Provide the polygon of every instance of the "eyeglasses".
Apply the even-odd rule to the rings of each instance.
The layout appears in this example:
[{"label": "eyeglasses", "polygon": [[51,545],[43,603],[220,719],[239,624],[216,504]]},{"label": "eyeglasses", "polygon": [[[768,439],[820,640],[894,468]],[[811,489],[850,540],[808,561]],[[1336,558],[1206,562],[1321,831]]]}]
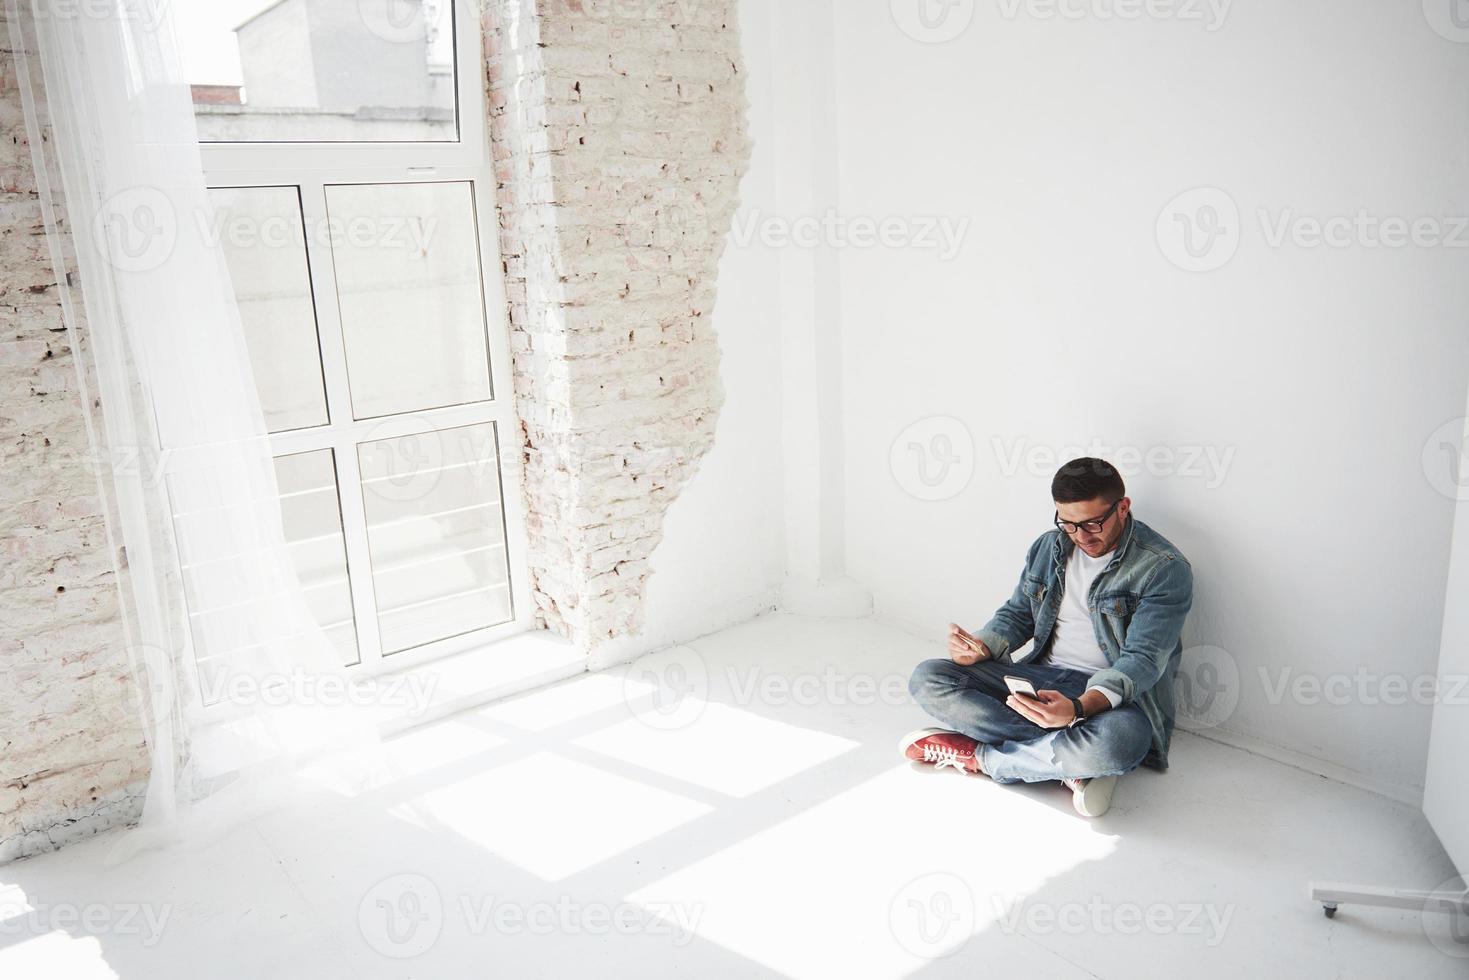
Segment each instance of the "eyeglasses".
[{"label": "eyeglasses", "polygon": [[1121,502],[1121,497],[1112,505],[1104,515],[1097,519],[1085,521],[1078,523],[1060,520],[1058,510],[1053,520],[1054,525],[1069,535],[1076,534],[1080,530],[1084,530],[1089,533],[1101,533],[1106,523],[1117,509]]}]

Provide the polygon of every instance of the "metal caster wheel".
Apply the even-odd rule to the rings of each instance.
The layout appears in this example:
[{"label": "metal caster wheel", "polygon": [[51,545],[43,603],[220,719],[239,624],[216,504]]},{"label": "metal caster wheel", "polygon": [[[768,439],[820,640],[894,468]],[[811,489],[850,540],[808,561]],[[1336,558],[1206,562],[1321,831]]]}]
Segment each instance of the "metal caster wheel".
[{"label": "metal caster wheel", "polygon": [[1334,918],[1337,911],[1338,906],[1334,904],[1324,904],[1323,909],[1324,913],[1327,918]]}]

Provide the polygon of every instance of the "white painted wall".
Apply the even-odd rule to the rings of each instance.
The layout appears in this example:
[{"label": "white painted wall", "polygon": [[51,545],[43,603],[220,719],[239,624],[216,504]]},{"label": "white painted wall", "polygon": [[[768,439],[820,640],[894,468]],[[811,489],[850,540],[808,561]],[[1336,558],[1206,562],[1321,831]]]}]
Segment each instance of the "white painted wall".
[{"label": "white painted wall", "polygon": [[[1437,834],[1461,874],[1469,875],[1469,822],[1463,818],[1469,810],[1469,786],[1463,778],[1466,757],[1469,753],[1469,714],[1464,705],[1469,696],[1469,566],[1469,465],[1458,473],[1462,480],[1454,532],[1438,673],[1445,696],[1434,712],[1423,807]],[[1460,427],[1457,442],[1460,461],[1469,459],[1469,427]]]},{"label": "white painted wall", "polygon": [[[1431,711],[1425,704],[1383,705],[1380,675],[1431,676],[1437,657],[1453,506],[1425,476],[1422,451],[1432,432],[1463,412],[1469,340],[1464,324],[1469,248],[1269,247],[1258,215],[1439,217],[1469,214],[1469,142],[1462,106],[1469,47],[1434,33],[1418,4],[1315,0],[1234,4],[1211,32],[1219,6],[1198,5],[1205,20],[1102,20],[1109,0],[1072,0],[1083,19],[1044,19],[1045,3],[831,3],[808,0],[802,39],[820,66],[830,45],[833,75],[807,83],[829,99],[837,153],[813,164],[844,218],[899,219],[898,235],[922,233],[925,216],[968,231],[954,256],[924,247],[856,247],[827,232],[816,252],[839,279],[816,316],[836,316],[839,340],[816,370],[838,372],[842,485],[807,491],[845,511],[844,568],[875,594],[879,614],[937,635],[949,619],[981,624],[1012,587],[1026,546],[1050,522],[1049,476],[1068,446],[1213,451],[1221,474],[1139,472],[1129,482],[1138,515],[1180,545],[1196,565],[1197,596],[1185,643],[1221,646],[1239,671],[1238,700],[1218,734],[1411,800],[1420,793]],[[1184,272],[1164,257],[1154,225],[1174,195],[1202,185],[1223,188],[1240,210],[1237,254],[1217,272]],[[954,419],[917,436],[953,435],[958,464],[925,502],[914,455],[890,462],[890,447],[908,426],[933,415]],[[1348,704],[1270,702],[1283,670],[1323,681],[1344,674]],[[896,25],[920,4],[973,20],[948,44],[920,43]],[[763,268],[728,266],[721,297],[769,288]],[[790,46],[775,30],[759,35],[746,20],[747,59]],[[777,92],[771,111],[778,132],[787,111]],[[746,207],[760,205],[761,186],[747,184]],[[1019,447],[1029,468],[1004,462]],[[1356,671],[1372,671],[1362,695]]]}]

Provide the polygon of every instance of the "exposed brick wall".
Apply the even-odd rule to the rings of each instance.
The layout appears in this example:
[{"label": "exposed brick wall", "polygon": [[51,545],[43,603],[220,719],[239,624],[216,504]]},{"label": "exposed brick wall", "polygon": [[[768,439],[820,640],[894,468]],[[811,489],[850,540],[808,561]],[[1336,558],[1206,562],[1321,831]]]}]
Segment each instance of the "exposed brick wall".
[{"label": "exposed brick wall", "polygon": [[94,467],[89,464],[89,443],[74,358],[61,312],[60,292],[47,244],[22,108],[9,26],[0,9],[0,306],[0,598],[0,861],[37,852],[134,817],[147,764],[141,729],[131,708],[132,690],[117,588]]},{"label": "exposed brick wall", "polygon": [[745,98],[734,0],[489,0],[484,17],[489,99],[509,303],[517,405],[522,421],[532,588],[541,621],[585,648],[640,630],[644,587],[666,511],[710,447],[724,395],[718,373],[719,351],[711,321],[717,268],[749,158]]},{"label": "exposed brick wall", "polygon": [[[542,621],[585,647],[639,630],[643,589],[665,513],[711,444],[723,397],[712,318],[716,271],[748,159],[744,89],[732,0],[491,0],[485,25],[504,251],[513,330],[515,394],[522,419],[534,590]],[[21,105],[9,27],[0,10],[0,393],[0,754],[0,861],[37,852],[133,818],[148,766],[137,722],[112,559],[86,429],[87,413],[100,420],[98,404],[84,405],[60,303],[62,289],[51,267]]]}]

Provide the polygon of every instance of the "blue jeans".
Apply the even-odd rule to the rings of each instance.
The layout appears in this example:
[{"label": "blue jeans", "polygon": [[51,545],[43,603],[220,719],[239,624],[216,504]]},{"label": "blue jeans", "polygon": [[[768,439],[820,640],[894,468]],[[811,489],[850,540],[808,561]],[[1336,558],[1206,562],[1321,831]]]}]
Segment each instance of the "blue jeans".
[{"label": "blue jeans", "polygon": [[942,658],[921,662],[911,677],[909,689],[918,704],[944,727],[964,734],[982,743],[977,750],[980,765],[997,783],[1026,782],[1121,775],[1139,766],[1151,747],[1151,725],[1142,710],[1131,703],[1093,716],[1073,727],[1047,730],[1031,722],[1004,703],[1010,694],[1003,678],[1008,674],[1030,680],[1037,690],[1057,690],[1070,697],[1081,697],[1091,676],[1087,673],[1043,664],[1012,664],[986,660],[967,667]]}]

